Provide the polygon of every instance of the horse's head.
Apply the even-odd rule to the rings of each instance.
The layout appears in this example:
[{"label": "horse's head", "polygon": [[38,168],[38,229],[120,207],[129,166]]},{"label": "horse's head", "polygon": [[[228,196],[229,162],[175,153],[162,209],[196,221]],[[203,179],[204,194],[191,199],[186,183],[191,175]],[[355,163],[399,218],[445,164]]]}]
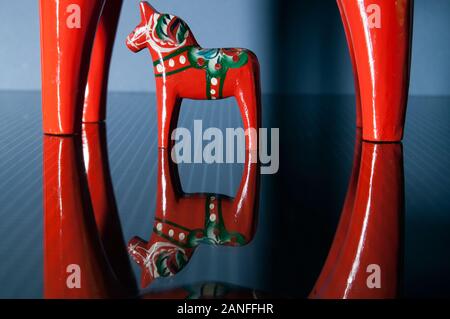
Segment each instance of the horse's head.
[{"label": "horse's head", "polygon": [[192,45],[196,44],[195,40],[190,31],[186,23],[177,17],[169,14],[160,13],[156,10],[147,2],[140,2],[141,22],[135,29],[127,38],[127,46],[134,52],[138,52],[146,47],[160,54],[170,52],[187,45]]}]

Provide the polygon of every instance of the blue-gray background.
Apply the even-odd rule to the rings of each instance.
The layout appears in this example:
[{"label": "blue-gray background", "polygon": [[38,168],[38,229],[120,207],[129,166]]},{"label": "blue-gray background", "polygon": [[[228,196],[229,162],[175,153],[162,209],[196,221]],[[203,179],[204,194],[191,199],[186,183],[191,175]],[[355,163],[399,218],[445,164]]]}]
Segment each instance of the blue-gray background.
[{"label": "blue-gray background", "polygon": [[[263,93],[330,94],[348,94],[353,92],[353,79],[344,34],[335,0],[189,0],[151,0],[152,4],[162,12],[169,12],[182,17],[188,22],[200,43],[206,47],[246,47],[253,50],[259,57],[262,68]],[[13,90],[40,90],[39,14],[37,0],[0,1],[0,89]],[[449,95],[450,89],[450,0],[416,0],[411,88],[411,95]],[[134,55],[124,46],[124,39],[139,21],[138,0],[125,0],[117,37],[110,76],[110,88],[114,91],[137,91],[154,92],[153,77],[150,69],[150,57],[145,53]],[[280,84],[274,76],[280,76],[279,67],[298,69],[298,76]]]}]

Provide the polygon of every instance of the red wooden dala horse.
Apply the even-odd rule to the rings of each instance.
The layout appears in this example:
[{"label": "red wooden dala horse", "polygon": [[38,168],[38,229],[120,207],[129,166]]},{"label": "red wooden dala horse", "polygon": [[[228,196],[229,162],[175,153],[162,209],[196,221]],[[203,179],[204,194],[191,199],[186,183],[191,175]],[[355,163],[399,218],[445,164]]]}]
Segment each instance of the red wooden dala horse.
[{"label": "red wooden dala horse", "polygon": [[[142,21],[128,37],[126,42],[128,47],[135,53],[147,47],[151,53],[156,81],[156,87],[159,135],[158,146],[166,149],[169,145],[169,133],[176,123],[178,109],[183,98],[203,100],[215,100],[234,96],[238,102],[244,125],[244,129],[258,129],[260,113],[260,93],[259,64],[256,56],[248,50],[235,48],[221,49],[204,49],[199,46],[187,24],[178,17],[168,14],[158,13],[148,2],[141,2],[140,9]],[[257,134],[248,134],[246,138],[246,149],[257,150]]]}]

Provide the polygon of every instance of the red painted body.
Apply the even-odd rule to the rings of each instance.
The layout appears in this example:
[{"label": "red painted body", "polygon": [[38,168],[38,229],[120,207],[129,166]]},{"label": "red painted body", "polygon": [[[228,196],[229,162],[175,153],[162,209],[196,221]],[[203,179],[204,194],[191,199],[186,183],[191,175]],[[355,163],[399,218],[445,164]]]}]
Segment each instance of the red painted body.
[{"label": "red painted body", "polygon": [[413,8],[413,0],[336,0],[339,6],[353,64],[357,102],[357,126],[363,125],[363,140],[377,142],[390,142],[401,141],[403,134],[409,83]]},{"label": "red painted body", "polygon": [[[241,113],[245,129],[258,129],[260,113],[260,94],[259,64],[256,56],[247,49],[201,49],[186,23],[177,17],[171,15],[159,13],[146,2],[141,2],[140,6],[141,14],[141,22],[127,38],[127,45],[134,53],[148,47],[152,57],[156,79],[156,89],[159,133],[158,140],[159,147],[165,148],[169,146],[170,134],[176,123],[178,111],[183,98],[204,100],[225,98],[234,96],[237,100]],[[209,55],[202,57],[198,56],[193,60],[189,59],[189,52],[198,51],[204,53],[209,50],[212,55],[216,54],[226,56],[222,61],[229,59],[230,65],[234,63],[241,66],[228,68],[225,63],[213,63],[214,59],[208,60]],[[257,135],[248,135],[246,139],[247,149],[257,150]],[[209,66],[212,73],[227,69],[225,75],[208,77]],[[158,33],[158,28],[162,29],[162,32]],[[246,63],[240,64],[245,59]]]},{"label": "red painted body", "polygon": [[[130,296],[135,293],[135,284],[128,260],[111,188],[107,160],[103,126],[88,124],[83,131],[83,141],[78,137],[68,137],[44,136],[44,294],[45,298],[105,298]],[[80,272],[80,288],[69,287],[66,282],[75,283],[70,275],[74,273],[73,269],[68,269],[68,265],[78,265]],[[87,161],[83,164],[83,155]]]},{"label": "red painted body", "polygon": [[[348,298],[396,298],[398,293],[399,272],[401,253],[401,239],[404,208],[404,185],[402,145],[397,143],[387,144],[377,144],[356,140],[353,168],[348,190],[338,227],[328,256],[321,273],[309,298],[331,298],[335,299]],[[374,271],[367,267],[374,264],[379,265],[380,269],[380,288],[369,288],[367,281],[372,282],[370,276]]]},{"label": "red painted body", "polygon": [[[84,121],[93,122],[104,119],[108,70],[112,47],[122,0],[40,0],[41,51],[43,130],[45,134],[66,135],[80,133],[83,114],[83,106],[85,103]],[[85,104],[86,85],[88,81],[89,74],[89,87]],[[76,19],[79,12],[79,24]]]},{"label": "red painted body", "polygon": [[[202,243],[217,245],[238,246],[245,245],[254,237],[259,186],[258,165],[252,157],[252,152],[247,153],[242,180],[235,198],[231,198],[214,194],[186,194],[182,192],[175,167],[170,162],[168,149],[160,148],[159,153],[156,209],[153,232],[148,242],[136,237],[129,242],[129,252],[142,269],[141,283],[142,287],[146,287],[157,277],[165,277],[174,275],[182,269],[191,257],[196,247]],[[168,273],[162,274],[155,265],[164,253],[166,262],[162,263]],[[208,233],[207,224],[211,222],[223,223],[223,227],[211,227]],[[184,259],[182,263],[178,263],[180,258]]]}]

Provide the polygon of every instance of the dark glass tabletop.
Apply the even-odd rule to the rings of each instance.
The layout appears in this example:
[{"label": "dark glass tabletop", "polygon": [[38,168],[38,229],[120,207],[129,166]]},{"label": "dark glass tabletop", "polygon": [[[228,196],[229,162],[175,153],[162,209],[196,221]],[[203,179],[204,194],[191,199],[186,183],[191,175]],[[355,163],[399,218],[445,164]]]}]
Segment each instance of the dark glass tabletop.
[{"label": "dark glass tabletop", "polygon": [[[346,195],[352,169],[355,143],[354,100],[353,96],[288,96],[264,95],[263,100],[263,127],[280,127],[280,164],[278,174],[262,175],[256,236],[251,243],[242,247],[221,247],[200,245],[184,269],[173,277],[159,279],[141,293],[163,294],[181,287],[193,291],[212,285],[233,290],[246,289],[277,296],[307,297],[321,272],[334,236]],[[450,129],[448,125],[450,97],[410,97],[406,124],[406,131],[400,158],[404,166],[404,221],[402,225],[399,280],[403,297],[450,296],[450,258],[448,251],[450,240]],[[40,92],[18,92],[2,91],[0,95],[0,236],[0,298],[42,298],[44,289],[43,136],[41,129]],[[109,97],[106,127],[109,167],[124,243],[135,236],[148,238],[152,230],[155,210],[158,159],[155,96],[151,94],[125,93],[112,93]],[[178,171],[183,191],[190,193],[218,193],[233,197],[237,193],[244,164],[179,164]],[[191,129],[194,119],[202,119],[204,127],[233,128],[243,126],[235,101],[228,99],[214,102],[184,101],[178,125]],[[136,279],[140,277],[140,268],[131,262]],[[385,235],[381,228],[379,236]]]}]

